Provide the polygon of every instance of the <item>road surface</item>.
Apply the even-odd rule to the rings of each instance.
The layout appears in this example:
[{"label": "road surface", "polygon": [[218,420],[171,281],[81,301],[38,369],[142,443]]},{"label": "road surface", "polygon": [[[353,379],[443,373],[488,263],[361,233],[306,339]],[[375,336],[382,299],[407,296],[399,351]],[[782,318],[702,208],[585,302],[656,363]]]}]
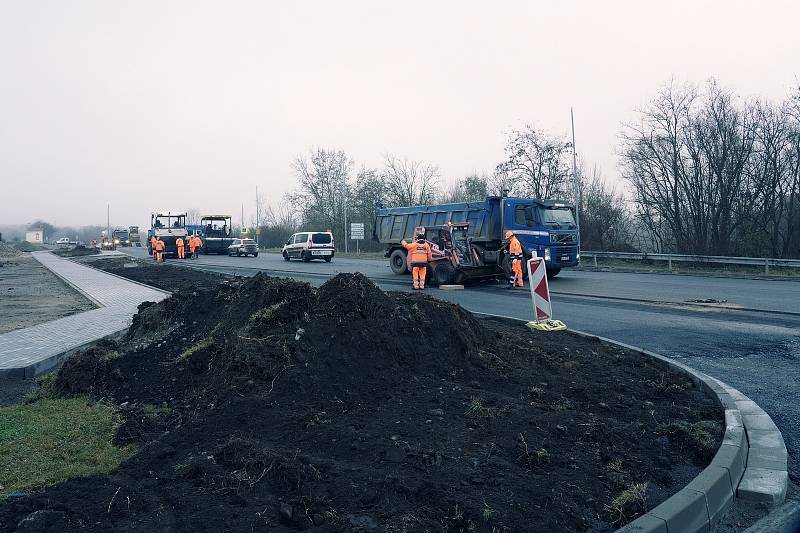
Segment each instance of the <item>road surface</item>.
[{"label": "road surface", "polygon": [[[554,314],[572,328],[614,339],[672,357],[728,383],[753,399],[770,414],[783,433],[790,454],[789,471],[795,482],[800,480],[800,403],[797,399],[800,380],[800,282],[628,273],[563,271],[551,284]],[[362,272],[386,290],[410,290],[411,278],[392,274],[386,261],[335,257],[332,263],[285,261],[278,254],[262,254],[257,258],[230,258],[226,256],[202,256],[198,261],[181,261],[182,265],[242,275],[251,275],[263,269],[274,275],[289,276],[318,285],[339,272]],[[430,294],[459,304],[469,310],[526,319],[533,318],[529,291],[508,291],[496,282],[483,282],[459,291],[430,290]],[[726,302],[720,305],[696,305],[687,301],[708,299]],[[132,249],[125,252],[138,257],[147,257],[145,249]]]}]

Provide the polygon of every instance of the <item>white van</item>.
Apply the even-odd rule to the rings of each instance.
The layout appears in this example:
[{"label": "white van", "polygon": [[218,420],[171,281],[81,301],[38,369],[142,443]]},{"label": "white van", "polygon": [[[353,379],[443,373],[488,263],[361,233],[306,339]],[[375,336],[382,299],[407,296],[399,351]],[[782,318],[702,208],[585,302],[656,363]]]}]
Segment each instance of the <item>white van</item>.
[{"label": "white van", "polygon": [[283,257],[287,262],[291,259],[300,259],[305,262],[315,259],[322,259],[329,263],[335,255],[335,245],[332,233],[328,232],[302,232],[294,234],[288,239],[283,247],[282,252]]}]

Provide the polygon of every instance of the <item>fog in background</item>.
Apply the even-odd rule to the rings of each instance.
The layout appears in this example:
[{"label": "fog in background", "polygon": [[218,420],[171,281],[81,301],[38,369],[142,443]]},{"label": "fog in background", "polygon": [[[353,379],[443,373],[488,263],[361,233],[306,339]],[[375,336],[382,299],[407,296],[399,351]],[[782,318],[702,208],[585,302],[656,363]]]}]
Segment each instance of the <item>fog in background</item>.
[{"label": "fog in background", "polygon": [[473,172],[491,172],[502,159],[507,132],[528,122],[555,133],[568,133],[570,105],[575,107],[578,151],[587,164],[599,164],[608,180],[616,180],[619,128],[670,79],[700,83],[712,76],[741,95],[781,100],[797,85],[800,7],[796,2],[505,2],[407,2],[391,5],[373,2],[310,2],[94,1],[3,1],[0,9],[0,224],[26,223],[40,218],[59,225],[106,224],[106,204],[111,203],[112,225],[148,224],[150,210],[170,208],[232,213],[238,222],[243,201],[246,221],[252,216],[255,186],[274,204],[295,185],[291,161],[314,146],[344,149],[359,165],[380,166],[385,152],[438,164],[446,182]]}]

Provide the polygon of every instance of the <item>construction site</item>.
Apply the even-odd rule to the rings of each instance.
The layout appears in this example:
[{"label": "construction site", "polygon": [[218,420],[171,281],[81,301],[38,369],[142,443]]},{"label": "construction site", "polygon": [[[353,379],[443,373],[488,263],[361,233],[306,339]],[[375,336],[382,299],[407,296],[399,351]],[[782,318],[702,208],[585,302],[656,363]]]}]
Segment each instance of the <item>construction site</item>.
[{"label": "construction site", "polygon": [[723,437],[723,410],[689,378],[644,355],[566,332],[532,332],[517,322],[476,317],[458,306],[423,295],[383,291],[361,274],[339,274],[315,288],[306,283],[259,274],[247,279],[109,257],[92,265],[174,293],[159,303],[141,305],[127,332],[76,353],[42,381],[36,399],[75,398],[112,405],[120,418],[112,442],[131,457],[108,473],[72,479],[0,505],[0,528],[26,523],[51,530],[114,531],[322,530],[326,531],[520,531],[534,524],[539,531],[611,531],[670,497],[709,463]]}]

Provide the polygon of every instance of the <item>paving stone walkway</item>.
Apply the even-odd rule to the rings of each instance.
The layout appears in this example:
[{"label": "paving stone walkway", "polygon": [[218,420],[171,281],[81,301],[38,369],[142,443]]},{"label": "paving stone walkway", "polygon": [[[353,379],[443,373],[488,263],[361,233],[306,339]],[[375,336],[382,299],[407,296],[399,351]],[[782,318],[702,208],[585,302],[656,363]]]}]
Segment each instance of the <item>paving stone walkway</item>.
[{"label": "paving stone walkway", "polygon": [[42,373],[53,367],[66,354],[84,345],[125,329],[129,326],[133,315],[137,312],[138,305],[146,301],[159,302],[169,294],[59,257],[47,252],[32,252],[32,256],[54,273],[98,305],[95,309],[0,335],[0,374],[29,378]]}]

